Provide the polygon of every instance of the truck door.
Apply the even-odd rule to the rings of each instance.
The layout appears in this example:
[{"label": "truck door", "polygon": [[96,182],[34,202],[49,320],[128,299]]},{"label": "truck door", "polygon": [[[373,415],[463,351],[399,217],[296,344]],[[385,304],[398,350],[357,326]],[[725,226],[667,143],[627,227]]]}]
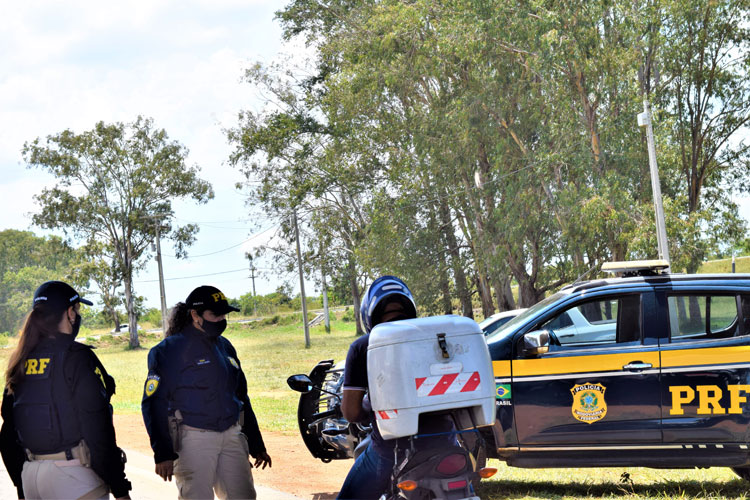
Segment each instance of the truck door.
[{"label": "truck door", "polygon": [[553,338],[549,353],[527,358],[517,347],[512,362],[512,391],[518,441],[521,446],[608,445],[661,442],[660,375],[659,347],[656,339],[647,334],[644,317],[649,317],[654,307],[654,292],[648,291],[581,297],[544,316],[531,330],[548,330]]},{"label": "truck door", "polygon": [[750,295],[721,291],[699,291],[685,292],[671,291],[666,293],[669,322],[669,336],[662,340],[662,402],[664,442],[700,447],[706,444],[725,443],[747,443],[750,424],[750,328]]}]

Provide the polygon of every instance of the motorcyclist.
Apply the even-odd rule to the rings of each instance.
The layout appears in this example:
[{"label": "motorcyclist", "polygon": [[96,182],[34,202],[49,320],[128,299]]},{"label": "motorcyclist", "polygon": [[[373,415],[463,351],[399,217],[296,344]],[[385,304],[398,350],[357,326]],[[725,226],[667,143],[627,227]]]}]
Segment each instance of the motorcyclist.
[{"label": "motorcyclist", "polygon": [[342,499],[376,499],[387,490],[394,463],[394,448],[399,440],[384,440],[377,427],[374,415],[365,396],[368,390],[367,351],[370,330],[379,323],[415,318],[417,314],[415,301],[407,285],[397,277],[386,275],[375,280],[366,292],[361,304],[360,315],[366,334],[354,341],[351,345],[347,354],[341,407],[344,418],[350,422],[372,423],[371,443],[357,459],[348,474],[337,498]]}]

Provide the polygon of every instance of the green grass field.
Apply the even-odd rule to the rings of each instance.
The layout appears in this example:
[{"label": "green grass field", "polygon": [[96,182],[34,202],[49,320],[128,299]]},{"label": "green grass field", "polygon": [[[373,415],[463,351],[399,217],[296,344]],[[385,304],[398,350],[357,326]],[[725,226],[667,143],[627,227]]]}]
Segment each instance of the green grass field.
[{"label": "green grass field", "polygon": [[[703,263],[697,272],[701,273],[731,273],[731,258],[718,260]],[[750,256],[735,257],[735,269],[736,273],[750,273]]]}]

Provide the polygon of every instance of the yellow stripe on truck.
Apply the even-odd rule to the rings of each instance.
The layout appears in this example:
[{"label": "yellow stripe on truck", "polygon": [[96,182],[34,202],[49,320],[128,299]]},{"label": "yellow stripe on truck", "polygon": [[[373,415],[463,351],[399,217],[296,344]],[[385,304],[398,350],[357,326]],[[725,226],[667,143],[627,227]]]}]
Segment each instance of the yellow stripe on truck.
[{"label": "yellow stripe on truck", "polygon": [[672,344],[677,349],[666,349],[662,350],[662,367],[667,368],[701,365],[744,363],[750,362],[750,346],[737,346],[713,348],[703,348],[691,349],[679,348],[677,344]]},{"label": "yellow stripe on truck", "polygon": [[567,356],[563,357],[513,360],[513,377],[549,375],[574,373],[621,371],[624,365],[634,362],[650,363],[653,369],[659,369],[659,351],[644,352],[639,352],[595,355]]},{"label": "yellow stripe on truck", "polygon": [[501,360],[499,361],[494,361],[492,362],[494,374],[496,378],[511,377],[511,362],[508,360]]}]

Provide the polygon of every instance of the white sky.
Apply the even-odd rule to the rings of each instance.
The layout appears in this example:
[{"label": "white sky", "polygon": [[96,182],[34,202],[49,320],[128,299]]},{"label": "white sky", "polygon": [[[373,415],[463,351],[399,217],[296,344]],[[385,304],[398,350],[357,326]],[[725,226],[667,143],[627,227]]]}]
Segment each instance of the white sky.
[{"label": "white sky", "polygon": [[[252,290],[247,269],[246,251],[269,240],[274,229],[238,245],[274,223],[252,218],[241,194],[233,186],[242,176],[226,164],[230,149],[222,129],[234,126],[239,109],[261,109],[258,93],[248,84],[240,81],[245,69],[254,61],[270,62],[281,53],[296,52],[292,47],[282,47],[280,26],[272,17],[284,3],[278,0],[225,0],[100,2],[76,0],[64,1],[7,2],[2,9],[2,29],[0,33],[0,125],[0,230],[11,228],[44,233],[31,225],[30,213],[36,210],[32,197],[52,180],[40,170],[27,170],[20,153],[24,142],[69,129],[79,132],[91,129],[96,122],[130,122],[140,114],[154,118],[155,124],[190,150],[189,163],[201,166],[203,178],[212,182],[217,198],[200,207],[192,203],[176,203],[174,212],[179,222],[201,222],[201,231],[189,254],[196,256],[186,261],[175,260],[169,244],[163,244],[167,306],[185,298],[191,289],[202,284],[213,284],[233,298]],[[136,279],[136,293],[145,296],[149,307],[159,307],[159,290],[154,260]],[[280,282],[277,277],[267,276],[255,280],[258,294],[272,293]],[[236,271],[193,279],[184,277]],[[293,276],[286,276],[299,290],[298,280]]]},{"label": "white sky", "polygon": [[[178,222],[201,222],[201,229],[188,261],[179,261],[170,256],[170,245],[163,245],[168,306],[186,297],[189,291],[200,284],[213,284],[233,298],[252,290],[248,276],[245,252],[269,240],[273,229],[245,242],[251,236],[272,225],[268,221],[252,218],[234,184],[242,177],[225,163],[231,150],[221,129],[234,126],[239,109],[260,109],[263,105],[256,91],[240,80],[246,67],[256,61],[270,62],[282,52],[304,57],[298,48],[282,47],[280,25],[273,20],[273,12],[283,6],[282,0],[204,0],[182,1],[156,0],[119,2],[43,0],[30,2],[6,2],[3,7],[0,43],[0,228],[30,229],[41,235],[41,229],[31,227],[30,213],[36,210],[32,197],[52,181],[39,170],[28,170],[21,160],[22,143],[70,128],[78,133],[91,128],[97,122],[130,122],[140,114],[154,118],[156,124],[190,149],[189,162],[202,167],[203,177],[213,184],[217,197],[204,207],[184,202],[174,205]],[[145,296],[149,307],[159,307],[159,293],[155,261],[136,278],[136,293]],[[279,277],[268,275],[256,280],[258,294],[271,293],[280,283]],[[750,203],[742,202],[742,215],[750,220]],[[286,276],[294,285],[299,290],[295,276]],[[216,276],[186,278],[212,273]],[[270,267],[260,261],[258,267]]]}]

